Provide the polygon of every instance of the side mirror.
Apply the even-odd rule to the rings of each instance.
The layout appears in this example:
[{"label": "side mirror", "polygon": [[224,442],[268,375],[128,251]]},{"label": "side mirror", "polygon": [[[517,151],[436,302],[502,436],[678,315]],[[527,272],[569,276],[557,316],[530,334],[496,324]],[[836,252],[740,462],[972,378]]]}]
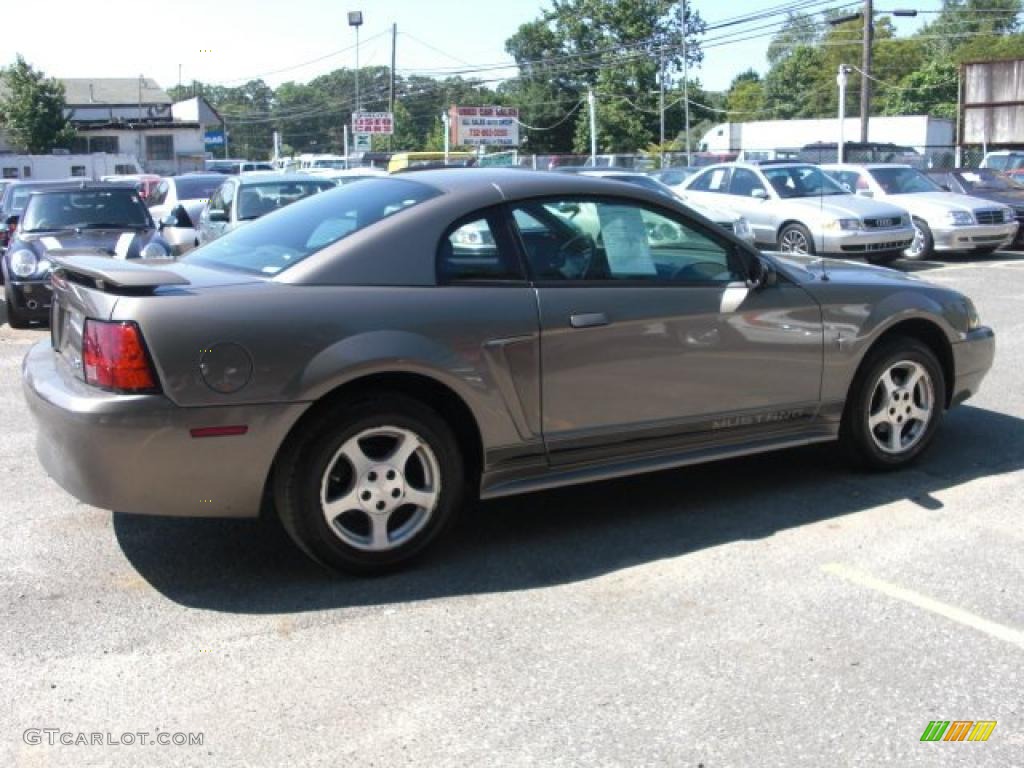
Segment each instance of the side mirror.
[{"label": "side mirror", "polygon": [[230,220],[226,211],[222,209],[210,209],[208,218],[210,222],[218,222],[225,223]]},{"label": "side mirror", "polygon": [[874,194],[872,190],[868,189],[858,189],[856,193],[859,196],[869,198],[873,198]]},{"label": "side mirror", "polygon": [[945,191],[950,192],[952,191],[949,184],[940,184],[941,189]]},{"label": "side mirror", "polygon": [[756,188],[751,191],[751,197],[761,200],[766,200],[770,198],[767,191],[761,188]]},{"label": "side mirror", "polygon": [[759,290],[777,285],[777,273],[773,265],[761,258],[754,259],[754,262],[750,276],[747,281],[747,287],[753,290]]}]

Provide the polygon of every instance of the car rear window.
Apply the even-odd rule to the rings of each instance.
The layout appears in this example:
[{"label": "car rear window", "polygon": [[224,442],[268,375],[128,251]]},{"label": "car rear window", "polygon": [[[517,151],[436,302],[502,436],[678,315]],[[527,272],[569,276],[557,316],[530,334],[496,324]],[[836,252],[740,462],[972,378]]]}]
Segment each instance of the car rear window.
[{"label": "car rear window", "polygon": [[335,188],[309,197],[256,220],[192,251],[184,260],[195,264],[273,276],[298,263],[312,254],[360,230],[441,194],[439,190],[421,183],[392,178],[368,179],[361,184]]},{"label": "car rear window", "polygon": [[198,177],[194,178],[184,177],[176,178],[175,182],[178,200],[208,199],[216,188],[224,181],[223,176],[213,177]]}]

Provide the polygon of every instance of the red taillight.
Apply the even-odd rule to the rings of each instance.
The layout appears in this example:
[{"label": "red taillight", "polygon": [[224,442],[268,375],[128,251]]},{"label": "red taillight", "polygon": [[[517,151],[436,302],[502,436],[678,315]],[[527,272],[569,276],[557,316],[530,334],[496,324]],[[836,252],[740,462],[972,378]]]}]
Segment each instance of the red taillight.
[{"label": "red taillight", "polygon": [[86,383],[112,390],[133,392],[144,391],[153,391],[157,389],[156,377],[142,342],[141,332],[134,322],[108,322],[86,319],[82,339],[82,357]]}]

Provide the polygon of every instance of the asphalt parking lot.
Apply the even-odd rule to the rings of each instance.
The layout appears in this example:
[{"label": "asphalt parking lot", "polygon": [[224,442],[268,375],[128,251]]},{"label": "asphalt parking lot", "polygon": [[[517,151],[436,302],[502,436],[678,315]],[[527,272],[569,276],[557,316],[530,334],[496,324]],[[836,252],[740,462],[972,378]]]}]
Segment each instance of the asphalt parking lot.
[{"label": "asphalt parking lot", "polygon": [[[982,260],[955,257],[900,267],[965,291],[997,334],[997,361],[980,395],[949,414],[934,449],[913,470],[879,476],[850,471],[838,451],[816,447],[482,504],[428,559],[405,572],[373,581],[329,576],[305,560],[274,525],[256,521],[178,520],[132,517],[80,505],[45,476],[33,453],[33,429],[20,392],[20,360],[45,331],[0,329],[0,490],[5,526],[0,548],[0,678],[5,701],[0,712],[0,764],[5,766],[594,765],[663,766],[1012,766],[1024,763],[1024,556],[1024,386],[1024,257],[1003,252]],[[922,743],[920,737],[931,720],[995,720],[988,742]],[[104,745],[29,744],[28,728],[104,734]],[[131,733],[202,733],[202,745],[108,744]]]}]

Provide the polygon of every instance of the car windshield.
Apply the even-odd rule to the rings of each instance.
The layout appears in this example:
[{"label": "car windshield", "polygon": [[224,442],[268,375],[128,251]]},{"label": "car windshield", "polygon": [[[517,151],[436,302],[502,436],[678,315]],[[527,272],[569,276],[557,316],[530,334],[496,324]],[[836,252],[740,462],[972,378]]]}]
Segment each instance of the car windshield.
[{"label": "car windshield", "polygon": [[1024,186],[1003,176],[996,172],[988,169],[981,169],[973,171],[965,171],[953,174],[968,192],[979,191],[1017,191],[1024,190]]},{"label": "car windshield", "polygon": [[208,199],[224,180],[222,175],[213,177],[181,177],[175,179],[175,183],[178,200],[185,200]]},{"label": "car windshield", "polygon": [[309,198],[249,225],[235,230],[193,251],[183,260],[202,265],[268,275],[275,275],[320,250],[358,231],[440,194],[435,188],[420,183],[397,179],[382,178],[369,180],[360,184],[337,188]]},{"label": "car windshield", "polygon": [[778,195],[783,198],[801,198],[850,194],[815,166],[802,165],[800,166],[766,167],[761,170]]},{"label": "car windshield", "polygon": [[92,228],[144,228],[152,225],[148,212],[136,191],[131,189],[77,189],[65,191],[37,193],[31,197],[26,208],[22,224],[23,232],[35,232],[53,230]]},{"label": "car windshield", "polygon": [[869,171],[875,180],[887,194],[895,195],[941,191],[941,188],[933,180],[914,168],[894,166],[882,168],[873,168]]},{"label": "car windshield", "polygon": [[255,219],[317,193],[335,186],[333,181],[321,180],[272,182],[256,184],[246,184],[238,191],[238,220]]}]

